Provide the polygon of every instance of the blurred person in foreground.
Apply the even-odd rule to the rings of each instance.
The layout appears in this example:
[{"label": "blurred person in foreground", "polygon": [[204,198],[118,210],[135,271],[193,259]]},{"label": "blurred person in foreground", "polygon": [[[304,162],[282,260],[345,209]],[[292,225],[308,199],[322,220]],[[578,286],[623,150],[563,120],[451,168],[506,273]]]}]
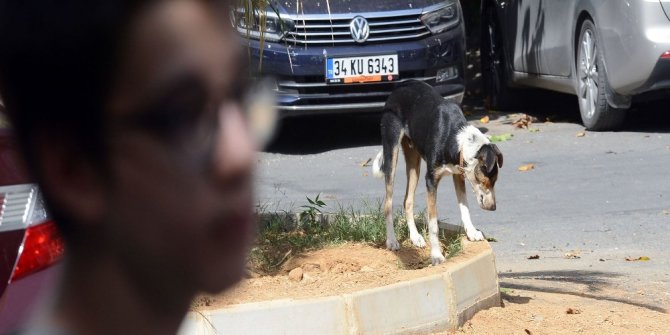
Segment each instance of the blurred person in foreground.
[{"label": "blurred person in foreground", "polygon": [[67,245],[61,280],[49,306],[22,332],[28,334],[175,334],[195,295],[201,292],[214,293],[226,289],[243,277],[247,253],[255,231],[252,208],[252,171],[255,147],[243,106],[248,73],[240,60],[245,59],[229,20],[230,3],[192,0],[152,1],[70,1],[0,0],[0,94],[4,101],[29,172],[41,188],[50,213],[56,221]]}]

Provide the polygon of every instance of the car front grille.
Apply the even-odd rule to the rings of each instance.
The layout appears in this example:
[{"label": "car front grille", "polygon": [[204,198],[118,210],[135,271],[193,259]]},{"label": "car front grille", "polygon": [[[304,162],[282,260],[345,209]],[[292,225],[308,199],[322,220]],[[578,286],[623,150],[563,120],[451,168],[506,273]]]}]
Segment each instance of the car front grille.
[{"label": "car front grille", "polygon": [[[354,16],[350,17],[325,18],[325,17],[296,16],[293,20],[294,28],[286,34],[285,41],[295,45],[354,45],[358,43],[351,37],[350,24]],[[386,15],[382,13],[371,17],[366,17],[370,28],[370,35],[365,43],[369,44],[392,41],[416,40],[431,33],[422,22],[419,14],[406,14],[390,13]]]}]

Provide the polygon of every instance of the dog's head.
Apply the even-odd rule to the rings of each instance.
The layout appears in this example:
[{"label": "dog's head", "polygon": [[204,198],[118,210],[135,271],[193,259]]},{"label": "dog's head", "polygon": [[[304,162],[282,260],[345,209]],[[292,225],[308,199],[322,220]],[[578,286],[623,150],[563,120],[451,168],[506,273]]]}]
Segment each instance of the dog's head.
[{"label": "dog's head", "polygon": [[482,145],[477,152],[474,158],[463,169],[463,173],[472,186],[479,206],[483,209],[492,211],[496,209],[495,189],[494,188],[497,180],[499,168],[503,166],[503,155],[495,144],[488,143]]}]

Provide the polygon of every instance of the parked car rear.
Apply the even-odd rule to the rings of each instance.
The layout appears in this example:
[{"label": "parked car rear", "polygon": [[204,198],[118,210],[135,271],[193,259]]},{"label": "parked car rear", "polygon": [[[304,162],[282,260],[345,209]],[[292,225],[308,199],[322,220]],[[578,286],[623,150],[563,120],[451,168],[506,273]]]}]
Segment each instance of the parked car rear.
[{"label": "parked car rear", "polygon": [[482,0],[483,33],[482,46],[482,70],[491,108],[504,109],[509,106],[510,98],[518,98],[511,88],[524,86],[547,89],[576,95],[583,122],[588,129],[597,130],[616,129],[622,125],[626,113],[633,101],[666,98],[670,97],[670,4],[666,0],[628,1],[586,0],[512,0],[508,1]]},{"label": "parked car rear", "polygon": [[44,287],[54,280],[55,269],[51,266],[60,260],[64,247],[55,225],[49,218],[42,203],[38,187],[29,181],[16,158],[15,147],[11,130],[3,114],[2,105],[0,102],[0,334],[4,334],[17,327],[26,320]]},{"label": "parked car rear", "polygon": [[464,69],[465,37],[462,10],[458,0],[420,0],[416,1],[384,0],[351,1],[347,0],[314,1],[307,0],[288,0],[274,3],[263,12],[256,12],[252,15],[239,8],[233,16],[234,24],[250,48],[252,66],[259,68],[261,73],[275,78],[280,115],[285,116],[316,113],[355,112],[380,110],[389,94],[398,83],[413,79],[424,81],[435,87],[442,96],[462,100],[464,90]]}]

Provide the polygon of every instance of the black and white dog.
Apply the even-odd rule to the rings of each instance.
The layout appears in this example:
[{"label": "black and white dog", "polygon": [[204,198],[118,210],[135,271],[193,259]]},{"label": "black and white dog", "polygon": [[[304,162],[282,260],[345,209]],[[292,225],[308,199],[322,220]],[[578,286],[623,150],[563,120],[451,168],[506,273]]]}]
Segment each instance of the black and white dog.
[{"label": "black and white dog", "polygon": [[427,162],[426,182],[429,230],[432,264],[438,264],[445,261],[438,238],[438,226],[436,208],[437,185],[443,176],[452,175],[461,216],[461,220],[469,240],[475,241],[484,239],[483,234],[472,225],[466,196],[465,179],[470,181],[481,209],[496,210],[494,185],[503,162],[503,156],[499,149],[477,128],[468,124],[460,108],[455,102],[446,100],[429,85],[419,81],[411,81],[393,91],[386,103],[381,122],[382,151],[378,154],[373,164],[373,173],[377,178],[385,177],[386,190],[384,204],[387,240],[387,248],[391,250],[399,250],[399,244],[395,235],[392,216],[392,200],[395,171],[400,146],[402,146],[406,164],[408,185],[407,183],[404,207],[411,240],[415,246],[423,247],[427,244],[418,232],[414,220],[413,208],[415,192],[419,178],[421,158]]}]

